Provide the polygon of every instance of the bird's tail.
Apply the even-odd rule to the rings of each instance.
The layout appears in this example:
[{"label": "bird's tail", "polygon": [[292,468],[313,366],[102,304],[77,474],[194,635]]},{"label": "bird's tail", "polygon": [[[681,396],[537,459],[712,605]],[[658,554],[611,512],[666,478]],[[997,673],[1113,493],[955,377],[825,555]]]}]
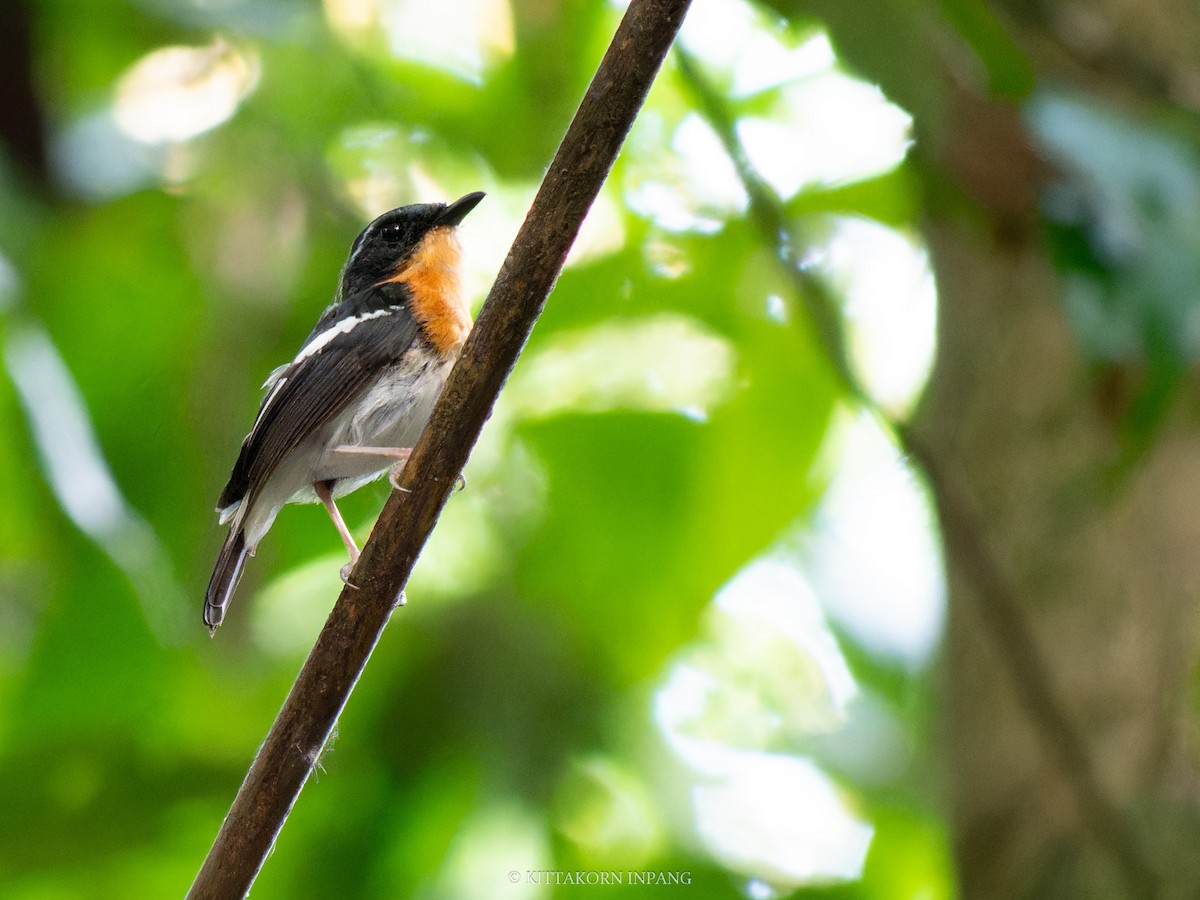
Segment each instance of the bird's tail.
[{"label": "bird's tail", "polygon": [[244,531],[235,524],[231,529],[222,547],[207,588],[204,606],[203,619],[212,634],[222,621],[227,607],[240,580],[245,560],[249,551],[246,545]]}]

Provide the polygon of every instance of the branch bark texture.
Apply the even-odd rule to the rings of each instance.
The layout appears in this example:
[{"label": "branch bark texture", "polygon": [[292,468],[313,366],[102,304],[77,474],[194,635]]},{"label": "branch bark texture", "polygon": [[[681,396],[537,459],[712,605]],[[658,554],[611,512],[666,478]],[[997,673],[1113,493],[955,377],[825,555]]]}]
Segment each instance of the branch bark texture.
[{"label": "branch bark texture", "polygon": [[344,588],[247,775],[187,896],[193,900],[221,900],[245,897],[317,759],[392,612],[416,561],[482,428],[545,303],[586,214],[599,191],[680,26],[691,0],[633,0],[609,47],[554,158],[430,420],[405,469],[401,487],[388,500],[355,570],[356,588]]}]

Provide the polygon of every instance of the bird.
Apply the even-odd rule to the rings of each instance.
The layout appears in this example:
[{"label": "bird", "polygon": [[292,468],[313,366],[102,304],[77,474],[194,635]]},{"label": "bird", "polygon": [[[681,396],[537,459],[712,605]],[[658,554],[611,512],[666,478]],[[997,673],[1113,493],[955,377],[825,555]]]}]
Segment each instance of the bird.
[{"label": "bird", "polygon": [[220,524],[230,524],[206,590],[202,619],[212,635],[223,620],[246,565],[285,503],[322,502],[351,559],[341,572],[347,582],[360,552],[336,505],[336,500],[402,465],[425,424],[473,324],[460,277],[461,250],[456,228],[485,195],[474,191],[450,203],[411,204],[392,209],[370,222],[353,242],[333,298],[292,360],[271,371],[262,387],[266,392],[216,506]]}]

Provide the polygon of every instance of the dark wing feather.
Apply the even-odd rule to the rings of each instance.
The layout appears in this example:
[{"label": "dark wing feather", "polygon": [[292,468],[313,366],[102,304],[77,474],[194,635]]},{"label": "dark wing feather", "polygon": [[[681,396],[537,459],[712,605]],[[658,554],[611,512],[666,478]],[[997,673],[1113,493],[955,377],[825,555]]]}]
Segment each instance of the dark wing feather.
[{"label": "dark wing feather", "polygon": [[361,292],[337,307],[337,316],[322,315],[326,327],[308,336],[305,347],[321,332],[351,317],[388,309],[387,314],[358,322],[350,332],[337,335],[317,351],[288,367],[267,395],[252,430],[243,443],[237,462],[217,504],[219,510],[243,499],[268,478],[281,462],[309,437],[367,391],[383,367],[399,360],[415,341],[420,330],[406,303],[407,291],[402,285],[388,283]]},{"label": "dark wing feather", "polygon": [[408,305],[411,296],[408,286],[401,282],[385,282],[354,294],[342,301],[332,303],[324,310],[300,348],[300,353],[315,338],[329,328],[337,321],[397,305]]}]

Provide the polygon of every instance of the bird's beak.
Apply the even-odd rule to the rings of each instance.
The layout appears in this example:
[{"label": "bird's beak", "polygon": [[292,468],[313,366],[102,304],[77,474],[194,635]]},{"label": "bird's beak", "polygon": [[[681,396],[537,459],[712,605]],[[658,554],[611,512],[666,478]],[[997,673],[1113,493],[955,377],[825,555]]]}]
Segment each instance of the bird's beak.
[{"label": "bird's beak", "polygon": [[446,206],[438,217],[436,224],[444,226],[458,226],[465,217],[485,196],[484,192],[474,192],[466,195]]}]

